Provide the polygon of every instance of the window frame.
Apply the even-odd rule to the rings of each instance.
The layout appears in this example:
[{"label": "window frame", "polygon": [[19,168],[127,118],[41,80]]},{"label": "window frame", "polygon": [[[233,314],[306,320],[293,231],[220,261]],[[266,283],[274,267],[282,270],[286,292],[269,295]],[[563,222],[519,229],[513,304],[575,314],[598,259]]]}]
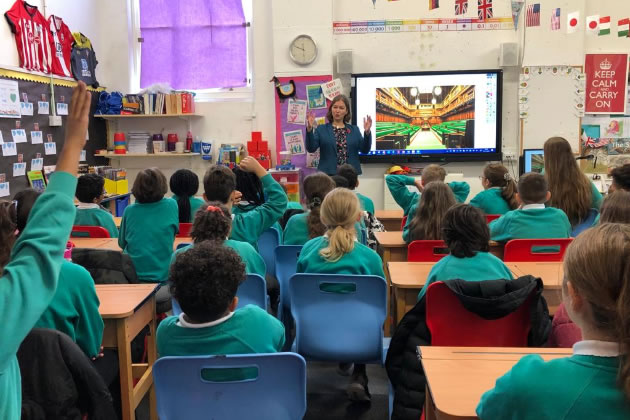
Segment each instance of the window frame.
[{"label": "window frame", "polygon": [[[246,24],[246,28],[247,82],[247,86],[232,88],[216,88],[196,90],[191,90],[195,95],[195,102],[223,102],[227,101],[252,102],[254,98],[253,79],[253,28],[252,24],[253,18],[253,0],[241,0],[243,8]],[[129,43],[130,47],[129,58],[130,86],[131,92],[138,92],[141,90],[140,86],[141,64],[141,52],[140,9],[139,0],[127,0],[129,36]]]}]

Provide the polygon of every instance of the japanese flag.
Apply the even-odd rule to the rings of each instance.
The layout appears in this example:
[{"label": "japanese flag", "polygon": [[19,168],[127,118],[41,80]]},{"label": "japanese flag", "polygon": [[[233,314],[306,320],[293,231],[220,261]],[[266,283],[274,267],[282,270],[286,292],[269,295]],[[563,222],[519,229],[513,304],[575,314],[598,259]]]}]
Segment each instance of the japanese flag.
[{"label": "japanese flag", "polygon": [[578,29],[580,21],[580,13],[581,12],[578,11],[570,13],[567,16],[567,33],[572,34],[570,33],[575,33]]},{"label": "japanese flag", "polygon": [[586,30],[588,35],[594,35],[599,33],[599,26],[600,16],[598,15],[591,15],[593,16],[588,16],[586,19]]}]

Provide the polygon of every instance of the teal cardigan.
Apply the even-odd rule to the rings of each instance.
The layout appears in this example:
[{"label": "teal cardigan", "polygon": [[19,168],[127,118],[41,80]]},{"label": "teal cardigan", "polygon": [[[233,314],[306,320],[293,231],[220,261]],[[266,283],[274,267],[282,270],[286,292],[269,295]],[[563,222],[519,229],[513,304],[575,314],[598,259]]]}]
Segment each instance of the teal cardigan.
[{"label": "teal cardigan", "polygon": [[[306,137],[306,148],[309,153],[314,153],[320,148],[320,157],[318,170],[332,176],[336,174],[337,170],[337,162],[336,139],[334,133],[332,123],[327,123],[307,132]],[[347,163],[352,165],[359,175],[362,173],[359,159],[359,152],[363,153],[367,153],[371,150],[372,139],[371,132],[367,132],[362,136],[358,127],[354,125],[346,124],[347,136]]]}]

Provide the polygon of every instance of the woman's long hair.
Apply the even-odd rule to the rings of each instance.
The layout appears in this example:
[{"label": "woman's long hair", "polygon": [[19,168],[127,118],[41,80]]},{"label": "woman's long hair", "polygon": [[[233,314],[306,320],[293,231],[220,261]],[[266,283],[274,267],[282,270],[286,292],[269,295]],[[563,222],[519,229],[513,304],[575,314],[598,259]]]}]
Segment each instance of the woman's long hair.
[{"label": "woman's long hair", "polygon": [[418,206],[409,225],[409,241],[420,240],[438,240],[442,239],[442,221],[447,210],[457,203],[452,191],[448,185],[439,181],[430,182],[426,185],[420,198]]}]

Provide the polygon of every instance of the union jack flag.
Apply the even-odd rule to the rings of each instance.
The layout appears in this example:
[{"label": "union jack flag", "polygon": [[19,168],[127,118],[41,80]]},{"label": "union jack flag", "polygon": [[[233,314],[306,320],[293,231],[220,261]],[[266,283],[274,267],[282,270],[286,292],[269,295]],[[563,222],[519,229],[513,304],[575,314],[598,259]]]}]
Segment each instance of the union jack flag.
[{"label": "union jack flag", "polygon": [[599,148],[605,146],[611,142],[611,138],[593,138],[588,136],[584,133],[582,134],[582,138],[585,147],[595,148]]},{"label": "union jack flag", "polygon": [[455,15],[459,15],[466,14],[468,10],[468,0],[455,0]]},{"label": "union jack flag", "polygon": [[478,0],[478,17],[479,19],[484,21],[488,19],[493,17],[493,11],[492,0]]}]

